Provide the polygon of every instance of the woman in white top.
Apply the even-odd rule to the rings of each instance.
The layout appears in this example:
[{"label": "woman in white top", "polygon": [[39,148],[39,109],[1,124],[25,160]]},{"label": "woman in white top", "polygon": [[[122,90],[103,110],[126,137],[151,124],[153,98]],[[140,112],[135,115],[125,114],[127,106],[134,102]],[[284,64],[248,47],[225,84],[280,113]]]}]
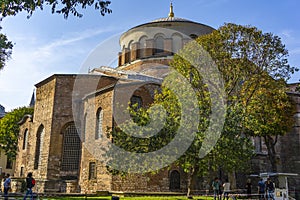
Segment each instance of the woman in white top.
[{"label": "woman in white top", "polygon": [[223,200],[225,200],[225,196],[227,200],[229,199],[230,185],[230,181],[229,183],[228,179],[226,179],[223,185],[224,191],[223,196]]}]

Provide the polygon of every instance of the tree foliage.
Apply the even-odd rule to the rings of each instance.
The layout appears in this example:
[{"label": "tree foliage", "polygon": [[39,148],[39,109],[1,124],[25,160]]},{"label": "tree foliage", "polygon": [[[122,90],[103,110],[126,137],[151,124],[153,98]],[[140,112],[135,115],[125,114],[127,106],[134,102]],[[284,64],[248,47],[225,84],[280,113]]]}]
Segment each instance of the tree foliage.
[{"label": "tree foliage", "polygon": [[82,17],[82,14],[77,10],[82,9],[86,9],[87,7],[94,6],[95,9],[100,11],[103,16],[107,13],[111,13],[113,11],[108,7],[111,1],[96,0],[60,0],[30,0],[26,1],[22,0],[23,1],[15,0],[1,0],[0,10],[2,17],[8,16],[15,15],[20,12],[25,11],[29,14],[28,17],[32,15],[35,10],[39,9],[43,10],[44,5],[51,6],[52,13],[56,13],[61,14],[66,18],[71,14],[77,17]]},{"label": "tree foliage", "polygon": [[288,64],[288,52],[284,45],[279,37],[270,33],[264,33],[255,27],[230,24],[226,24],[213,33],[199,38],[198,41],[210,54],[217,63],[224,78],[226,91],[231,106],[238,105],[242,108],[240,125],[242,126],[242,133],[248,136],[260,136],[264,138],[268,148],[269,157],[274,171],[276,171],[276,165],[275,158],[276,154],[275,149],[276,139],[278,135],[283,135],[292,127],[295,108],[291,100],[287,94],[287,86],[286,82],[294,72],[299,69],[293,67]]},{"label": "tree foliage", "polygon": [[[7,36],[1,33],[0,34],[0,71],[4,67],[6,62],[11,56],[13,45],[11,41],[8,41],[8,40]],[[2,29],[0,26],[0,30]]]},{"label": "tree foliage", "polygon": [[0,121],[0,141],[1,147],[4,151],[7,156],[11,158],[15,158],[17,150],[18,137],[20,128],[19,127],[18,123],[24,116],[24,115],[28,114],[32,115],[33,113],[33,108],[24,107],[20,107],[20,108],[15,109],[5,115]]}]

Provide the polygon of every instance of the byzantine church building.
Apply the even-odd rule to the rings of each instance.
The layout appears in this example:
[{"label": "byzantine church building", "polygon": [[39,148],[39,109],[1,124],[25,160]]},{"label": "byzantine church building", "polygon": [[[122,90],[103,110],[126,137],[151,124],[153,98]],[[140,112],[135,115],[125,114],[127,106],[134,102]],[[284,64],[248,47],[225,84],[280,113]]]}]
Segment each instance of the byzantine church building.
[{"label": "byzantine church building", "polygon": [[[114,108],[113,101],[117,89],[129,97],[130,104],[136,103],[141,107],[146,107],[153,102],[154,94],[159,89],[164,77],[168,74],[169,69],[168,65],[176,52],[189,42],[199,36],[210,33],[215,29],[207,25],[181,18],[175,17],[172,4],[168,16],[143,24],[134,27],[121,35],[120,40],[120,51],[118,55],[118,66],[114,68],[103,66],[90,70],[88,74],[55,74],[36,84],[36,98],[33,116],[27,115],[20,122],[20,130],[14,176],[16,182],[23,179],[28,172],[32,172],[37,182],[36,192],[43,193],[49,192],[72,193],[94,193],[102,191],[149,192],[185,192],[187,188],[187,176],[180,167],[174,165],[161,169],[157,174],[134,174],[124,177],[110,173],[99,157],[99,145],[104,145],[100,141],[105,135],[108,127],[113,128],[116,124],[113,114]],[[299,151],[297,155],[285,144],[292,141],[295,148],[299,150],[299,126],[295,125],[290,133],[279,139],[279,162],[283,161],[289,165],[281,165],[281,170],[300,174]],[[251,162],[253,166],[254,172],[266,171],[270,168],[264,146],[259,138],[254,138],[257,155]],[[291,95],[299,106],[300,100],[299,93],[292,90]],[[206,187],[200,184],[195,187],[200,190]],[[135,88],[132,94],[127,92],[128,88]],[[300,184],[300,180],[295,178],[294,183]],[[121,82],[124,89],[117,88]],[[113,142],[113,138],[108,138],[109,142]],[[200,176],[199,180],[203,181]]]}]

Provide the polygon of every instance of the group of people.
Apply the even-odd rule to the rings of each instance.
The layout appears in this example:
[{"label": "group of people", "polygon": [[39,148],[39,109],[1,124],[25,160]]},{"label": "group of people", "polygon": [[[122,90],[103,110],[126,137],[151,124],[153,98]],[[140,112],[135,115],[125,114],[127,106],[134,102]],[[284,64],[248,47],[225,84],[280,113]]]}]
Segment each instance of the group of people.
[{"label": "group of people", "polygon": [[[26,186],[27,190],[25,196],[24,195],[24,200],[26,200],[29,195],[31,200],[33,199],[33,194],[32,189],[35,185],[35,179],[33,177],[31,172],[29,172],[26,178]],[[10,191],[11,187],[11,181],[10,174],[6,174],[6,176],[4,182],[4,199],[7,200],[8,200],[8,192]]]},{"label": "group of people", "polygon": [[[227,178],[223,184],[222,184],[218,177],[216,177],[212,182],[212,186],[214,194],[214,200],[221,200],[223,194],[223,200],[225,200],[225,197],[227,200],[229,199],[230,185],[230,184]],[[262,200],[266,200],[264,199],[271,200],[275,200],[274,195],[275,188],[274,183],[270,180],[272,179],[268,178],[267,181],[263,181],[263,179],[260,179],[259,183],[258,181],[258,185],[259,199]],[[251,181],[249,178],[246,183],[247,195],[250,196],[251,196],[251,190],[252,186]],[[223,186],[223,192],[221,189]]]},{"label": "group of people", "polygon": [[[222,193],[223,195],[223,200],[225,200],[225,197],[228,200],[229,198],[230,187],[230,183],[227,178],[223,184],[222,184],[218,177],[217,177],[213,180],[212,185],[212,186],[214,194],[214,200],[219,199],[217,200],[221,200],[222,198]],[[223,187],[223,191],[222,192],[221,187]]]},{"label": "group of people", "polygon": [[258,183],[259,199],[261,200],[265,199],[269,200],[270,199],[275,200],[274,195],[275,188],[274,184],[269,177],[268,179],[267,177],[267,181],[263,181],[263,179],[260,179],[260,181]]}]

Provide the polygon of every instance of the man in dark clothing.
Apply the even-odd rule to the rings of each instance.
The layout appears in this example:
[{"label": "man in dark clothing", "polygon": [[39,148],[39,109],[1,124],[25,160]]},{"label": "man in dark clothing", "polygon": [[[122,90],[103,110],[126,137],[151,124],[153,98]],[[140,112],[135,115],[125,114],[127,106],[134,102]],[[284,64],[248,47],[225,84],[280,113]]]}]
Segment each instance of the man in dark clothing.
[{"label": "man in dark clothing", "polygon": [[27,196],[30,195],[30,199],[33,200],[33,196],[32,189],[34,187],[35,183],[35,181],[33,177],[32,178],[32,174],[31,172],[29,173],[28,174],[26,178],[26,182],[27,190],[26,194],[24,198],[24,200],[26,200]]},{"label": "man in dark clothing", "polygon": [[261,178],[259,182],[258,181],[258,185],[259,199],[262,200],[263,200],[265,196],[265,190],[266,192],[265,185],[265,184],[262,178]]},{"label": "man in dark clothing", "polygon": [[3,199],[7,200],[8,198],[8,191],[10,190],[11,186],[11,181],[10,174],[8,174],[7,173],[6,178],[4,182],[4,196],[5,198]]},{"label": "man in dark clothing", "polygon": [[274,184],[269,177],[266,182],[267,197],[268,200],[271,199],[275,200],[274,195],[274,191],[275,189]]},{"label": "man in dark clothing", "polygon": [[220,197],[220,182],[217,176],[213,181],[212,183],[212,187],[214,192],[214,200],[215,200],[219,199],[218,200],[222,199]]}]

